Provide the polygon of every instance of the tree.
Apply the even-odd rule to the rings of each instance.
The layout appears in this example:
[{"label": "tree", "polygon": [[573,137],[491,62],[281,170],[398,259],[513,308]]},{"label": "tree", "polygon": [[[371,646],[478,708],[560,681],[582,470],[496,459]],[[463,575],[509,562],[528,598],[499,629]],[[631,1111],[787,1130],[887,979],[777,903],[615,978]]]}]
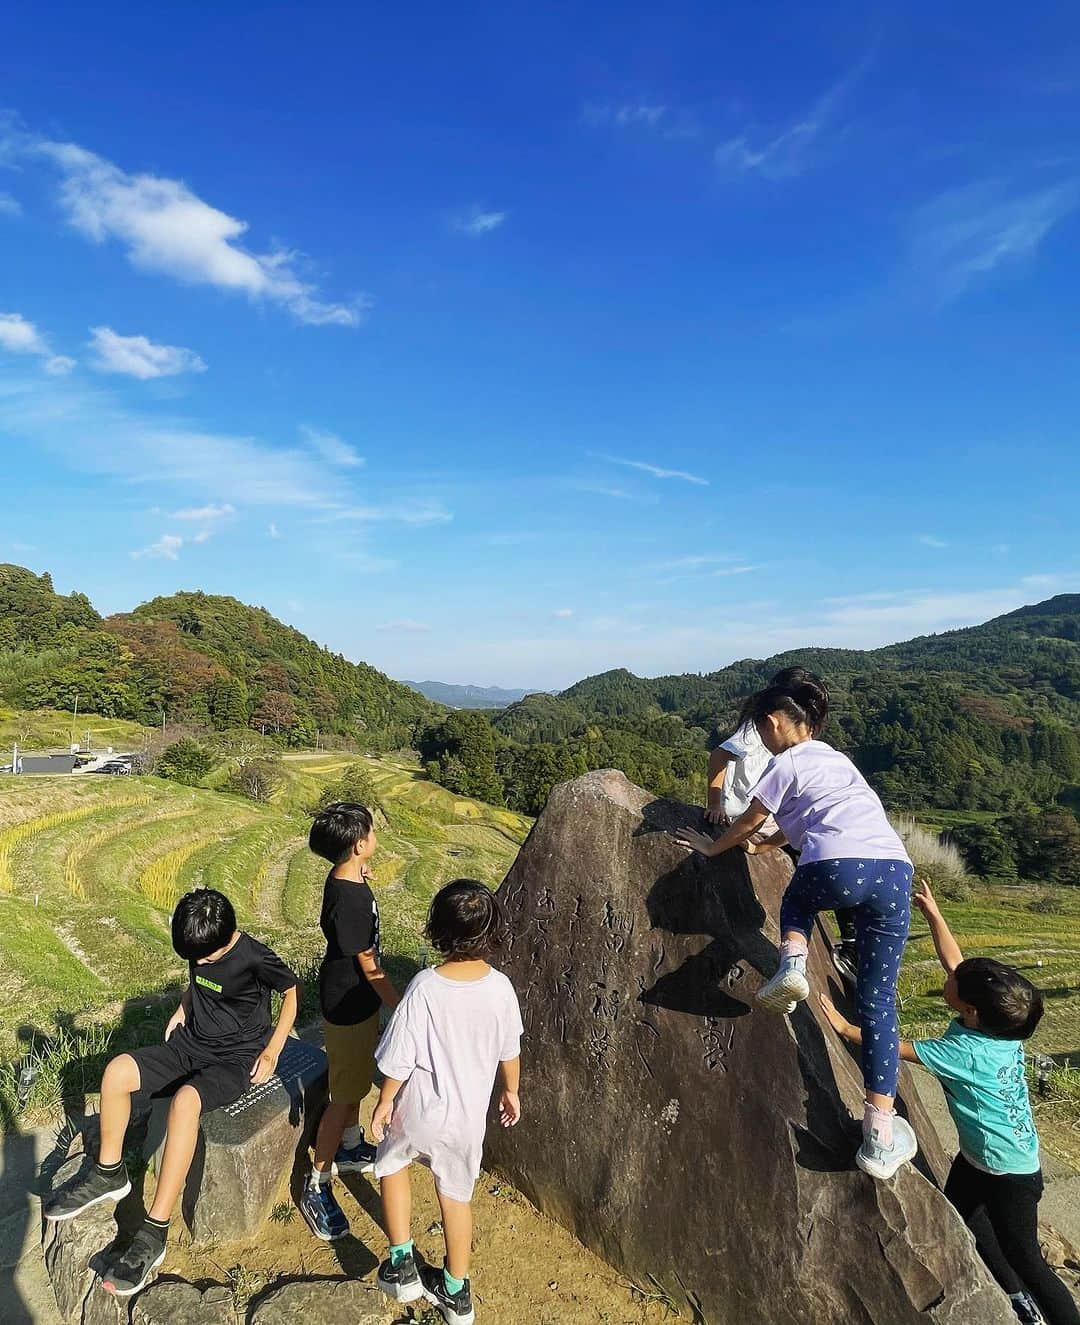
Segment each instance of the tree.
[{"label": "tree", "polygon": [[171,744],[165,749],[157,760],[156,771],[159,776],[190,785],[197,783],[214,765],[215,759],[212,753],[194,739],[185,737]]},{"label": "tree", "polygon": [[262,756],[247,762],[232,774],[229,785],[232,790],[256,802],[264,803],[270,800],[282,784],[284,779],[280,761],[274,757]]}]

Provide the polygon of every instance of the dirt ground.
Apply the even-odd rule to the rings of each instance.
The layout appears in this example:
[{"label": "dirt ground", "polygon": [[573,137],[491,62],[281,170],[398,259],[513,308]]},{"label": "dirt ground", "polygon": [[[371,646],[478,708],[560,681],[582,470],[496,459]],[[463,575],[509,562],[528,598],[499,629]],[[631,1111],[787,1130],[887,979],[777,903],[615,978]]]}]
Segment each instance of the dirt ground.
[{"label": "dirt ground", "polygon": [[[585,1249],[573,1236],[538,1212],[519,1192],[485,1173],[477,1184],[474,1205],[473,1291],[478,1321],[496,1325],[646,1325],[675,1320],[677,1315],[652,1283],[636,1287]],[[349,1175],[335,1180],[335,1190],[351,1224],[351,1236],[333,1244],[321,1243],[310,1232],[283,1183],[273,1215],[256,1239],[193,1249],[181,1219],[174,1220],[170,1252],[161,1272],[193,1280],[231,1283],[240,1310],[277,1280],[347,1276],[374,1282],[379,1261],[386,1255],[386,1240],[381,1228],[378,1185],[372,1176]],[[438,1208],[429,1172],[413,1167],[413,1230],[419,1250],[433,1263],[442,1263],[443,1247]],[[431,1309],[394,1307],[388,1300],[386,1322],[442,1322]]]}]

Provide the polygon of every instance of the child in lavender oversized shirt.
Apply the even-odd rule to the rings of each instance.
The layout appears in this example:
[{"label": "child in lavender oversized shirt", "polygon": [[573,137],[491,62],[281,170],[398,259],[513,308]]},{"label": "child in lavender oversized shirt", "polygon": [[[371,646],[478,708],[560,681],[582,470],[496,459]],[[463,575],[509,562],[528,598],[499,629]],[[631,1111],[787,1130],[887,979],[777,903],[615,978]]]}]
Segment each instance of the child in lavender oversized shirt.
[{"label": "child in lavender oversized shirt", "polygon": [[801,858],[785,894],[781,908],[780,970],[758,991],[757,1002],[768,1010],[789,1013],[810,994],[805,965],[814,919],[821,909],[852,908],[855,918],[858,954],[857,1006],[863,1032],[862,1065],[866,1096],[862,1143],[855,1162],[875,1178],[889,1178],[918,1152],[916,1138],[907,1122],[895,1116],[894,1104],[899,1068],[899,1032],[896,1008],[896,984],[910,919],[912,866],[900,838],[889,823],[879,798],[848,758],[818,738],[828,719],[828,692],[816,677],[808,676],[790,685],[773,685],[750,698],[742,718],[753,723],[774,757],[754,789],[750,808],[716,841],[686,828],[677,835],[680,843],[711,856],[746,842],[770,813]]},{"label": "child in lavender oversized shirt", "polygon": [[[423,970],[411,981],[378,1046],[375,1057],[384,1080],[370,1128],[379,1145],[374,1169],[380,1180],[390,1253],[378,1272],[378,1286],[400,1304],[427,1297],[449,1325],[472,1325],[474,1314],[468,1275],[472,1232],[471,1196],[479,1173],[493,1083],[500,1079],[499,1117],[503,1127],[515,1126],[521,1116],[518,1089],[520,1040],[523,1028],[518,1000],[509,979],[484,960],[498,943],[502,915],[493,894],[480,882],[461,879],[442,888],[432,903],[425,934],[444,960],[438,968]],[[447,1254],[444,1270],[426,1264],[415,1250],[410,1233],[411,1205],[409,1167],[414,1160],[425,1164],[433,1173],[442,1215]]]}]

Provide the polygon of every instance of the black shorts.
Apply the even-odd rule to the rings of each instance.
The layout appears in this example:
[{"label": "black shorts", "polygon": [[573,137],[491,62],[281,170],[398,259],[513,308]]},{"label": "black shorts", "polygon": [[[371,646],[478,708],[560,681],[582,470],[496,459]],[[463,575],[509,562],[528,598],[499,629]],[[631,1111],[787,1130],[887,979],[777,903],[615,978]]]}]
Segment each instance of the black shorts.
[{"label": "black shorts", "polygon": [[234,1102],[251,1086],[250,1070],[260,1050],[254,1049],[249,1060],[212,1059],[196,1051],[180,1027],[176,1029],[168,1042],[145,1047],[130,1053],[140,1072],[140,1090],[153,1096],[172,1096],[182,1085],[190,1085],[199,1093],[204,1113]]}]

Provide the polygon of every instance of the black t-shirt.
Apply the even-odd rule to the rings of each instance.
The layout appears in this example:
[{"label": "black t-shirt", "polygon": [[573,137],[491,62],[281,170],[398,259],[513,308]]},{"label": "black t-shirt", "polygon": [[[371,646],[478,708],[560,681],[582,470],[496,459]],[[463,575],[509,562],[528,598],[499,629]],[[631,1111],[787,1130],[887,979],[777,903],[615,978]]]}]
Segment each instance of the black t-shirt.
[{"label": "black t-shirt", "polygon": [[284,992],[298,983],[296,976],[271,949],[242,932],[230,951],[214,962],[189,962],[191,1004],[185,1023],[186,1036],[193,1047],[219,1058],[254,1060],[264,1047],[271,1034],[270,1007],[270,990]]},{"label": "black t-shirt", "polygon": [[356,955],[379,947],[379,923],[378,908],[372,891],[366,882],[338,879],[331,874],[325,884],[320,923],[328,947],[320,969],[320,997],[323,1016],[332,1025],[352,1025],[367,1020],[378,1012],[381,1000],[364,975],[358,964]]}]

